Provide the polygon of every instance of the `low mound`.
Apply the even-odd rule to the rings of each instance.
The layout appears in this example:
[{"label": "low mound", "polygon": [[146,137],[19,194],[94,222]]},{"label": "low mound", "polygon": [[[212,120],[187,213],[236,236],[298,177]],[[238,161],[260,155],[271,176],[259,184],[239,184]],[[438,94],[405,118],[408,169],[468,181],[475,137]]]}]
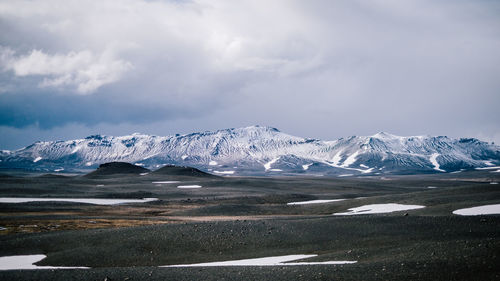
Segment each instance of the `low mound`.
[{"label": "low mound", "polygon": [[211,174],[202,171],[192,167],[183,166],[167,165],[151,173],[154,175],[159,175],[178,176],[199,177],[218,177]]},{"label": "low mound", "polygon": [[114,175],[119,175],[117,174],[126,175],[140,175],[138,174],[149,172],[150,170],[144,168],[139,166],[124,162],[111,162],[109,163],[101,164],[98,169],[86,175],[86,177],[94,177]]},{"label": "low mound", "polygon": [[54,174],[44,174],[38,177],[40,178],[53,179],[64,178],[68,178],[67,176]]}]

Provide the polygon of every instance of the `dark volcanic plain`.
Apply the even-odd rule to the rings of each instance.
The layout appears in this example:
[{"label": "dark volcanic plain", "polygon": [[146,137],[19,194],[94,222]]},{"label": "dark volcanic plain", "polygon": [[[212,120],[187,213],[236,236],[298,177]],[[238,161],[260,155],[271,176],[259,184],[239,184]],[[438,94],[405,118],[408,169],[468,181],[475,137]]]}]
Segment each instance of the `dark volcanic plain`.
[{"label": "dark volcanic plain", "polygon": [[[438,174],[403,176],[335,178],[311,177],[215,177],[194,173],[153,172],[145,175],[108,173],[79,176],[42,175],[5,172],[0,176],[0,197],[109,198],[157,198],[161,200],[151,202],[106,206],[61,202],[37,202],[13,204],[0,203],[0,242],[0,256],[39,254],[48,256],[37,265],[66,266],[88,266],[92,269],[66,270],[20,270],[0,271],[0,280],[109,280],[438,280],[500,280],[500,215],[460,216],[451,213],[456,209],[500,203],[500,185],[491,183],[500,181],[500,174],[487,171],[465,171],[457,174]],[[157,266],[255,258],[294,254],[318,254],[304,261],[349,260],[356,264],[332,265],[163,268]],[[393,203],[425,205],[423,209],[381,214],[346,216],[332,216],[336,212],[345,212],[349,208],[378,203]],[[348,199],[343,201],[306,205],[287,205],[288,202],[305,201],[316,199]],[[179,189],[177,185],[201,185],[196,189]],[[177,183],[152,183],[162,181],[181,181]]]}]

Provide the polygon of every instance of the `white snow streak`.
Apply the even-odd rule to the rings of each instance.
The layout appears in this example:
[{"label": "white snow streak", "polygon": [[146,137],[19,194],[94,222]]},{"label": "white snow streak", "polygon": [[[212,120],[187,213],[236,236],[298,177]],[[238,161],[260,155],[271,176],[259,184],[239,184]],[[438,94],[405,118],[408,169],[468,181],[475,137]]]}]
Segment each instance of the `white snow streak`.
[{"label": "white snow streak", "polygon": [[374,169],[375,168],[370,168],[366,170],[362,170],[360,171],[364,174],[367,173],[371,173]]},{"label": "white snow streak", "polygon": [[156,184],[169,184],[176,183],[180,183],[180,181],[154,181],[151,183]]},{"label": "white snow streak", "polygon": [[81,146],[76,146],[71,152],[71,154],[73,154],[77,152],[81,149]]},{"label": "white snow streak", "polygon": [[144,203],[159,200],[156,198],[132,199],[105,199],[83,198],[31,198],[9,197],[0,197],[0,203],[15,203],[38,202],[70,202],[90,204],[99,205],[111,205],[131,203]]},{"label": "white snow streak", "polygon": [[222,174],[231,175],[235,173],[235,171],[212,171],[217,174]]},{"label": "white snow streak", "polygon": [[43,157],[37,157],[32,161],[35,163],[43,159],[41,158]]},{"label": "white snow streak", "polygon": [[303,170],[306,170],[304,171],[308,170],[311,165],[313,165],[313,163],[309,163],[311,164],[302,165]]},{"label": "white snow streak", "polygon": [[260,258],[248,259],[234,260],[228,261],[214,262],[191,264],[169,265],[161,267],[205,267],[228,266],[286,266],[309,265],[329,265],[352,264],[358,261],[337,261],[315,262],[302,262],[288,263],[286,262],[297,260],[309,258],[317,256],[318,255],[312,254],[310,255],[295,255],[277,256]]},{"label": "white snow streak", "polygon": [[38,266],[33,264],[46,258],[46,256],[42,254],[39,255],[26,255],[8,256],[0,257],[0,270],[18,270],[22,269],[26,270],[43,269],[87,269],[90,267],[64,267],[60,266],[56,267],[52,266]]},{"label": "white snow streak", "polygon": [[209,162],[210,167],[211,166],[215,166],[219,164],[217,162],[212,160],[212,161]]},{"label": "white snow streak", "polygon": [[177,186],[177,188],[184,189],[193,189],[200,188],[203,186],[197,185],[179,185],[181,186]]},{"label": "white snow streak", "polygon": [[335,154],[335,155],[332,160],[332,163],[334,166],[338,166],[340,162],[341,159],[341,155],[340,157],[342,150],[341,150],[339,151]]},{"label": "white snow streak", "polygon": [[494,204],[490,205],[487,205],[479,206],[468,208],[460,209],[453,211],[453,214],[465,216],[486,215],[496,214],[500,214],[500,204]]},{"label": "white snow streak", "polygon": [[349,208],[349,212],[339,213],[335,213],[332,215],[350,215],[371,214],[390,213],[392,212],[409,210],[425,208],[425,206],[417,205],[408,205],[392,203],[386,204],[376,204],[366,205],[354,208]]},{"label": "white snow streak", "polygon": [[430,161],[433,165],[434,166],[434,170],[443,172],[447,172],[444,170],[440,169],[440,166],[438,162],[437,161],[437,157],[441,154],[437,153],[433,153],[430,157],[429,159]]},{"label": "white snow streak", "polygon": [[279,160],[280,157],[276,157],[278,158],[275,158],[268,162],[264,164],[264,167],[266,171],[271,169],[271,165],[275,163],[275,162]]},{"label": "white snow streak", "polygon": [[353,164],[356,160],[359,153],[359,151],[357,151],[355,152],[346,159],[341,166],[342,167],[348,167]]},{"label": "white snow streak", "polygon": [[499,169],[500,167],[500,166],[492,166],[494,167],[489,167],[475,168],[477,170],[486,170],[495,169]]},{"label": "white snow streak", "polygon": [[347,199],[328,199],[326,200],[313,200],[307,201],[291,202],[286,204],[289,205],[298,205],[315,204],[319,204],[333,202],[343,201]]}]

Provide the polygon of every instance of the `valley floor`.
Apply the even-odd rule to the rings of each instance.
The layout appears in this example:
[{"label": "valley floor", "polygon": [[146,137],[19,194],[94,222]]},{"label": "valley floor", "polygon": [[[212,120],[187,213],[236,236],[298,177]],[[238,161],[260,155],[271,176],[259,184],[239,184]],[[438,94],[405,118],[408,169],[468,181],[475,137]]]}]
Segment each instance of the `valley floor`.
[{"label": "valley floor", "polygon": [[[125,280],[445,280],[500,280],[500,218],[498,207],[500,200],[500,176],[483,170],[458,174],[346,178],[242,178],[236,177],[210,178],[145,176],[96,178],[47,176],[0,176],[0,257],[23,255],[46,255],[36,266],[90,267],[88,269],[56,269],[0,270],[0,280]],[[284,256],[308,255],[289,262],[298,264],[277,263],[272,266],[258,265],[211,267],[160,267],[168,266]],[[107,200],[101,205],[60,201],[2,203],[2,198],[18,197],[71,199],[133,199],[156,198],[143,203],[135,202],[126,204],[106,205]],[[452,213],[457,210],[484,205],[495,205],[491,209],[498,214],[465,216]],[[351,261],[344,264],[321,264],[321,262]]]}]

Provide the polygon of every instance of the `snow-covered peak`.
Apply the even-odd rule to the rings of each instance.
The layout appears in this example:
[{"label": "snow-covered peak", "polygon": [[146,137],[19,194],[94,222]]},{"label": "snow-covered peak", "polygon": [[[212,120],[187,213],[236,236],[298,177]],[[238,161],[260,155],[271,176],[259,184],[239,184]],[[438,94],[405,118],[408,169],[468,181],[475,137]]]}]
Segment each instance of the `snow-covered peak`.
[{"label": "snow-covered peak", "polygon": [[395,135],[385,132],[380,132],[376,134],[375,134],[369,137],[376,138],[385,140],[390,139],[402,139],[403,137]]},{"label": "snow-covered peak", "polygon": [[131,135],[121,136],[92,135],[83,139],[51,142],[39,142],[13,152],[0,154],[0,167],[17,167],[24,168],[49,167],[53,169],[65,168],[65,170],[96,167],[100,164],[113,161],[139,163],[151,169],[155,169],[165,164],[186,165],[210,171],[216,168],[217,172],[228,174],[233,171],[235,175],[246,172],[246,174],[287,173],[293,172],[312,173],[366,174],[417,171],[422,172],[447,172],[478,167],[484,167],[486,162],[500,165],[500,151],[498,146],[473,139],[453,139],[445,137],[412,136],[404,137],[381,132],[371,136],[356,136],[329,141],[324,141],[297,137],[284,133],[273,127],[261,126],[245,127],[170,136],[154,136],[135,133]]},{"label": "snow-covered peak", "polygon": [[[255,125],[251,126],[239,128],[233,128],[222,130],[218,130],[213,133],[220,134],[229,133],[229,134],[238,135],[258,136],[265,135],[273,135],[278,133],[282,133],[277,129],[272,127]],[[206,132],[208,133],[212,133],[213,132]]]}]

